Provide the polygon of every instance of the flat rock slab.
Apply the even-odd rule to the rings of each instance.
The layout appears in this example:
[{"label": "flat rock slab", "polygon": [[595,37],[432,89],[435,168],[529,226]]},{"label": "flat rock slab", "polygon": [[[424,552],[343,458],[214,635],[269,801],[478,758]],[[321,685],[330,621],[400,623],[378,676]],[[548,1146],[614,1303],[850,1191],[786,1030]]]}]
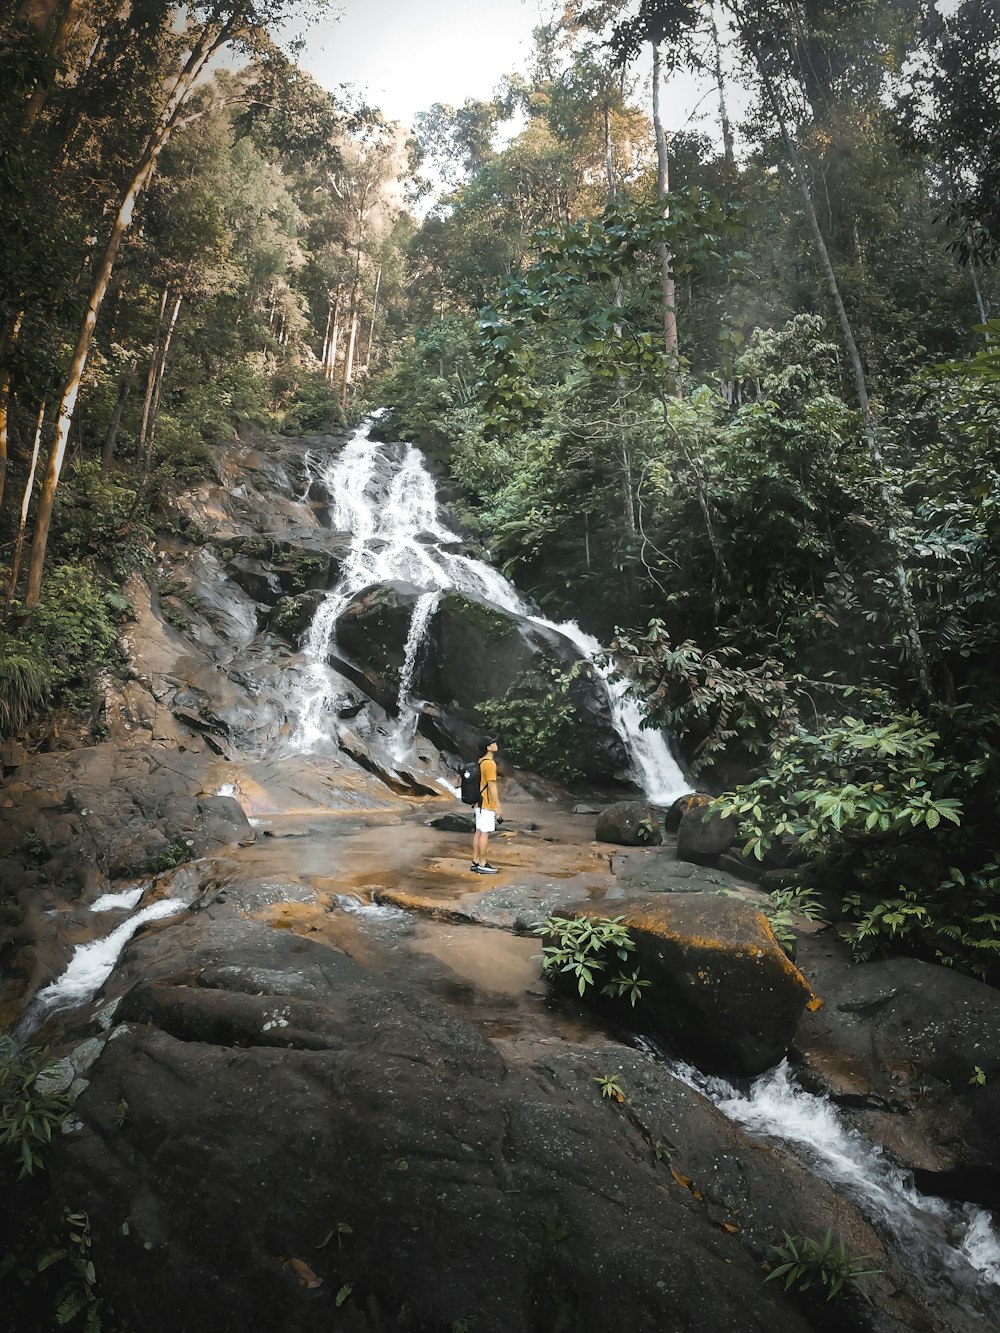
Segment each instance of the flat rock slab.
[{"label": "flat rock slab", "polygon": [[[118,1313],[145,1333],[210,1328],[215,1333],[322,1333],[371,1329],[447,1330],[474,1318],[476,1333],[536,1333],[570,1324],[586,1333],[617,1326],[635,1333],[808,1333],[812,1323],[775,1285],[762,1286],[758,1256],[784,1229],[814,1235],[831,1224],[853,1252],[874,1252],[887,1271],[875,1294],[905,1318],[879,1316],[882,1333],[931,1329],[925,1311],[893,1293],[907,1284],[857,1211],[796,1163],[755,1142],[664,1068],[615,1043],[603,1049],[542,1041],[510,1058],[472,1023],[414,988],[369,976],[350,958],[238,918],[215,920],[210,913],[128,946],[123,971],[136,982],[119,1007],[116,1026],[53,1153],[54,1206],[88,1204],[95,1267]],[[601,1097],[596,1081],[610,1071],[628,1092],[624,1107]],[[197,981],[176,971],[185,959],[198,972]]]},{"label": "flat rock slab", "polygon": [[635,967],[649,983],[632,1014],[645,1032],[662,1034],[702,1069],[734,1075],[757,1075],[778,1062],[786,1053],[806,1004],[813,999],[809,983],[779,946],[764,915],[736,899],[700,894],[659,896],[580,906],[571,914],[595,919],[621,915],[637,947],[622,970],[630,974]]}]

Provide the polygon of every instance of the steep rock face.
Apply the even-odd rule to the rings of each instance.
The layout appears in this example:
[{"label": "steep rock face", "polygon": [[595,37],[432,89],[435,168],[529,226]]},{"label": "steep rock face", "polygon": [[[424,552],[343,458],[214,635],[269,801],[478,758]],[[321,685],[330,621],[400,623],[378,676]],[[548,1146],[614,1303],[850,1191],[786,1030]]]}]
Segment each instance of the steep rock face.
[{"label": "steep rock face", "polygon": [[[792,1161],[779,1162],[663,1069],[622,1047],[497,1045],[470,1023],[416,990],[366,975],[347,955],[239,918],[219,905],[130,945],[117,980],[135,982],[114,1016],[119,1025],[93,1068],[69,1133],[59,1137],[52,1174],[60,1203],[87,1199],[96,1268],[117,1310],[145,1333],[201,1329],[301,1333],[330,1329],[445,1330],[472,1318],[479,1333],[547,1333],[562,1320],[590,1333],[618,1324],[645,1333],[680,1327],[693,1333],[804,1333],[811,1323],[773,1287],[760,1285],[759,1254],[786,1229],[815,1235],[832,1224],[853,1252],[880,1253],[879,1241],[854,1210]],[[611,1059],[629,1097],[627,1113],[599,1095],[594,1078]],[[888,1295],[899,1277],[888,1260],[879,1295],[902,1313],[906,1299]],[[930,1327],[915,1307],[902,1324],[884,1316],[882,1329]],[[662,1140],[670,1144],[670,1164],[648,1146]]]}]

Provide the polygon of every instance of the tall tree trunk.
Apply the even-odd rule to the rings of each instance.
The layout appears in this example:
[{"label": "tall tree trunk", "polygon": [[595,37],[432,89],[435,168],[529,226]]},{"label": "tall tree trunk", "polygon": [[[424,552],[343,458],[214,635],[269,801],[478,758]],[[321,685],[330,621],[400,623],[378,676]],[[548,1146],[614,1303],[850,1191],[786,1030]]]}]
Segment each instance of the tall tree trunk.
[{"label": "tall tree trunk", "polygon": [[732,171],[734,167],[734,138],[728,112],[724,78],[721,59],[721,46],[714,3],[709,6],[712,41],[714,75],[718,87],[721,128],[723,139],[725,166]]},{"label": "tall tree trunk", "polygon": [[333,304],[328,292],[328,319],[327,317],[321,356],[321,366],[324,372],[326,372],[328,351],[333,318]]},{"label": "tall tree trunk", "polygon": [[336,375],[336,362],[339,345],[341,329],[339,312],[340,296],[339,291],[334,304],[333,325],[328,355],[328,362],[326,368],[326,376],[328,383],[333,386]]},{"label": "tall tree trunk", "polygon": [[349,387],[353,381],[353,367],[358,325],[358,315],[355,309],[351,319],[349,338],[344,360],[341,395],[341,406],[346,409]]},{"label": "tall tree trunk", "polygon": [[228,23],[220,29],[204,30],[196,41],[175,81],[169,97],[148,140],[136,171],[117,213],[100,262],[95,273],[90,296],[79,332],[58,408],[55,433],[43,482],[30,555],[25,605],[32,608],[38,602],[53,506],[76,404],[99,312],[107,289],[122,240],[132,221],[136,205],[153,174],[159,157],[198,78],[215,50],[228,39],[231,27]]},{"label": "tall tree trunk", "polygon": [[142,484],[147,481],[151,469],[159,404],[168,352],[179,314],[183,298],[183,291],[178,291],[169,322],[167,326],[159,359],[151,408],[143,463]]},{"label": "tall tree trunk", "polygon": [[[55,25],[49,49],[49,57],[52,64],[57,66],[82,18],[83,0],[67,0]],[[28,99],[21,127],[21,135],[26,138],[30,135],[47,98],[51,85],[48,80],[40,80]]]},{"label": "tall tree trunk", "polygon": [[968,262],[968,267],[974,292],[980,319],[980,323],[985,324],[989,318],[989,313],[983,295],[976,270],[975,259],[971,256]]},{"label": "tall tree trunk", "polygon": [[18,580],[27,520],[40,451],[44,419],[47,401],[43,399],[38,414],[28,475],[23,492],[19,521],[13,552],[6,591],[6,604],[8,609],[14,596]]},{"label": "tall tree trunk", "polygon": [[885,477],[885,468],[875,428],[862,361],[818,218],[803,163],[789,129],[784,110],[762,54],[753,42],[752,49],[765,94],[780,129],[799,188],[822,271],[837,314],[853,371],[868,451],[884,509],[887,526],[886,535],[893,554],[893,573],[899,598],[903,637],[922,692],[929,700],[934,697],[928,661],[922,645],[916,612],[905,569],[903,552],[896,527],[897,498]]},{"label": "tall tree trunk", "polygon": [[168,283],[164,286],[161,296],[153,340],[150,351],[149,365],[138,440],[138,451],[140,458],[145,456],[150,416],[156,383],[160,346],[162,338],[170,289]]},{"label": "tall tree trunk", "polygon": [[109,471],[114,455],[118,433],[125,405],[134,382],[138,361],[134,358],[121,375],[118,394],[102,447],[101,464],[102,475]]},{"label": "tall tree trunk", "polygon": [[17,341],[24,315],[24,309],[18,312],[8,328],[0,334],[0,506],[2,506],[8,462],[9,408],[10,402],[10,365],[9,360]]},{"label": "tall tree trunk", "polygon": [[[658,247],[660,261],[664,340],[665,350],[672,366],[676,367],[678,352],[678,339],[675,308],[676,302],[675,283],[671,268],[671,256],[665,243]],[[662,73],[659,44],[653,43],[653,116],[657,163],[657,192],[660,199],[665,200],[669,192],[669,156],[667,140],[660,113],[660,88]],[[668,216],[668,207],[664,204],[664,216]]]},{"label": "tall tree trunk", "polygon": [[365,375],[369,371],[373,347],[374,333],[378,307],[378,302],[382,270],[381,264],[377,270],[375,287],[373,299],[373,306],[365,359],[363,369]]}]

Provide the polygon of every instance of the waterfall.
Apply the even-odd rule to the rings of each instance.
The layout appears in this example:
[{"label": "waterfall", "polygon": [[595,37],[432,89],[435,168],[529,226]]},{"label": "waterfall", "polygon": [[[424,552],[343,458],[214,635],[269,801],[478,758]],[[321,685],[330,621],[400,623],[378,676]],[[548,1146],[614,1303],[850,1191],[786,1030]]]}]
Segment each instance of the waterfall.
[{"label": "waterfall", "polygon": [[405,648],[397,699],[398,724],[393,737],[391,748],[395,759],[400,762],[407,753],[414,738],[418,717],[418,709],[411,698],[412,683],[419,650],[426,634],[428,624],[440,597],[440,592],[433,591],[421,594],[414,607]]},{"label": "waterfall", "polygon": [[[708,1076],[682,1061],[665,1061],[671,1073],[710,1099],[724,1115],[756,1136],[790,1144],[816,1174],[854,1200],[876,1228],[897,1239],[902,1249],[917,1259],[915,1277],[928,1288],[944,1286],[958,1304],[987,1314],[995,1300],[995,1287],[1000,1284],[1000,1240],[987,1211],[969,1204],[954,1203],[917,1192],[911,1177],[862,1136],[845,1125],[836,1107],[825,1097],[809,1093],[797,1084],[786,1060],[753,1081],[744,1093],[720,1077]],[[640,1049],[656,1050],[640,1041]]]},{"label": "waterfall", "polygon": [[[321,481],[332,498],[331,527],[351,535],[338,582],[321,603],[301,645],[306,665],[300,685],[292,746],[308,753],[336,744],[335,677],[327,664],[335,643],[337,622],[355,594],[373,584],[398,582],[421,590],[411,622],[399,692],[399,721],[392,743],[398,758],[412,741],[417,715],[409,696],[419,648],[440,593],[451,590],[482,600],[568,638],[586,660],[593,662],[602,652],[599,642],[572,622],[556,623],[534,614],[506,578],[487,564],[449,548],[462,540],[445,525],[437,500],[435,483],[415,446],[384,446],[370,439],[363,424],[325,465],[310,451],[306,470]],[[627,697],[628,681],[610,682],[608,667],[595,666],[608,694],[613,724],[631,756],[634,777],[652,802],[668,804],[689,789],[660,731],[642,728],[639,707]]]}]

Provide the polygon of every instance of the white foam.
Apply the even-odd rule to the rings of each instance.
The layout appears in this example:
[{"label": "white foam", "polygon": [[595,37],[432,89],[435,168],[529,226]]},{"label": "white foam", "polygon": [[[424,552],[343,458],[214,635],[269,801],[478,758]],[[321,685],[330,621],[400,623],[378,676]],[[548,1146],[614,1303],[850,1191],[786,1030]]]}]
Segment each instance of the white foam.
[{"label": "white foam", "polygon": [[334,901],[338,907],[347,912],[368,919],[378,921],[392,921],[405,919],[408,915],[404,910],[390,905],[385,905],[363,900],[352,895],[335,895]]},{"label": "white foam", "polygon": [[102,912],[114,910],[126,910],[131,911],[137,904],[145,891],[144,886],[134,889],[126,890],[116,894],[105,894],[98,897],[90,907],[91,912]]},{"label": "white foam", "polygon": [[78,946],[68,966],[62,975],[36,995],[31,1008],[36,1020],[48,1013],[80,1005],[91,999],[109,977],[124,946],[142,925],[149,921],[161,919],[183,910],[185,904],[179,900],[165,899],[154,903],[140,911],[121,924],[106,937]]},{"label": "white foam", "polygon": [[797,1084],[786,1060],[779,1065],[756,1079],[744,1094],[721,1078],[708,1077],[688,1065],[672,1062],[667,1066],[678,1077],[711,1099],[727,1117],[758,1137],[781,1140],[795,1147],[817,1174],[852,1197],[869,1218],[900,1238],[904,1246],[923,1257],[927,1271],[923,1275],[932,1285],[940,1279],[960,1287],[970,1281],[1000,1286],[1000,1242],[988,1212],[969,1204],[961,1205],[918,1192],[911,1176],[855,1130],[847,1126],[836,1107],[827,1098],[810,1093]]}]

